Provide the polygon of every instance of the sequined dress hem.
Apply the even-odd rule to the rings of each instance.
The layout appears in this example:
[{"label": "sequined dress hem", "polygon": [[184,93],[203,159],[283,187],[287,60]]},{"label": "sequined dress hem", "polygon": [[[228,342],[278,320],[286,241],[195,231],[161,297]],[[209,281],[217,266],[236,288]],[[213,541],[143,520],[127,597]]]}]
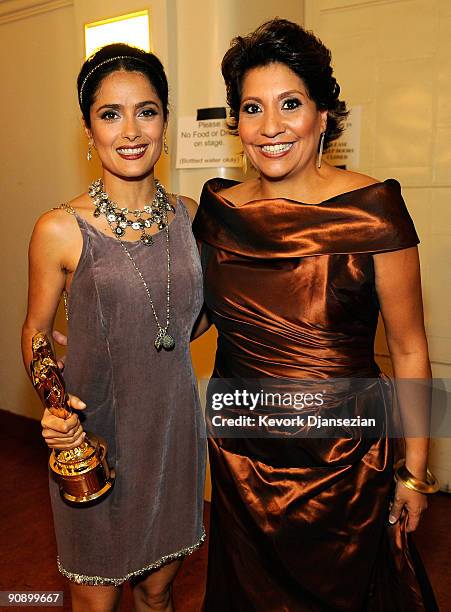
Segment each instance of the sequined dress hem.
[{"label": "sequined dress hem", "polygon": [[132,578],[138,577],[148,572],[156,570],[169,563],[194,552],[199,549],[206,539],[206,533],[203,527],[201,538],[193,545],[185,548],[173,553],[163,556],[158,560],[140,569],[129,573],[125,577],[110,578],[99,576],[90,576],[67,571],[61,564],[59,557],[57,557],[57,563],[59,572],[72,582],[80,584],[95,586],[119,586]]}]

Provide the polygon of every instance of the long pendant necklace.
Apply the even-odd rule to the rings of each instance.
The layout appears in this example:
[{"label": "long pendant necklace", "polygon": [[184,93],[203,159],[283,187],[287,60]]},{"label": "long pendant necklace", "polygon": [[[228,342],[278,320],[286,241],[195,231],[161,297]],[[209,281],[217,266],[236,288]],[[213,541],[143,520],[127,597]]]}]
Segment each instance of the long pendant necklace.
[{"label": "long pendant necklace", "polygon": [[[151,204],[144,208],[145,212],[152,215],[150,225],[144,226],[149,228],[152,223],[157,223],[159,229],[164,229],[166,236],[167,270],[166,315],[166,321],[164,326],[161,325],[147,284],[137,264],[122,239],[125,228],[131,225],[132,229],[142,230],[141,241],[146,247],[153,243],[152,237],[140,227],[134,227],[127,218],[128,208],[119,208],[109,198],[104,189],[102,180],[98,179],[91,184],[88,191],[93,201],[95,207],[94,216],[104,215],[115,237],[117,238],[139,277],[145,289],[158,330],[154,345],[157,351],[164,349],[168,351],[173,350],[175,346],[175,341],[172,335],[168,333],[170,321],[171,268],[168,211],[176,211],[171,205],[164,187],[156,180],[157,194]],[[143,211],[135,210],[132,214],[139,220],[146,222],[141,217]],[[124,218],[117,220],[117,209]],[[124,230],[121,234],[120,229]],[[125,223],[125,227],[121,226]]]}]

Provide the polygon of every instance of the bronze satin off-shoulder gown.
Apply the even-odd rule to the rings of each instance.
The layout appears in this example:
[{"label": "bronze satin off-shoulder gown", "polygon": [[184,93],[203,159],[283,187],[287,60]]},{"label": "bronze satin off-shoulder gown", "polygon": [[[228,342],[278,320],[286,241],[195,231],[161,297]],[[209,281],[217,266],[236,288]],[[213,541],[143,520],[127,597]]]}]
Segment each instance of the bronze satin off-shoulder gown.
[{"label": "bronze satin off-shoulder gown", "polygon": [[[211,437],[209,443],[213,487],[207,588],[204,606],[207,612],[330,612],[335,610],[393,612],[437,609],[428,579],[405,529],[405,519],[394,526],[388,526],[389,503],[393,492],[394,445],[384,426],[379,438],[312,438],[280,439]],[[372,254],[415,246],[419,240],[401,195],[399,183],[392,179],[342,194],[314,206],[287,199],[254,200],[238,207],[217,193],[235,183],[224,179],[214,179],[206,183],[193,229],[202,246],[205,301],[219,334],[214,379],[301,379],[366,378],[374,380],[356,399],[355,407],[375,406],[390,415],[390,386],[374,361],[374,340],[379,311]]]}]

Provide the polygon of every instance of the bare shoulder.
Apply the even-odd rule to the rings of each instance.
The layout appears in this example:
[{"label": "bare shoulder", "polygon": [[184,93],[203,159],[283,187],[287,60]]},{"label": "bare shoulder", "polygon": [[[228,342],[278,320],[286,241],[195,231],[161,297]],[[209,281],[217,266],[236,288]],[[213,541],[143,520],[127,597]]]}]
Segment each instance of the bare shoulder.
[{"label": "bare shoulder", "polygon": [[345,192],[363,188],[371,185],[381,183],[378,179],[362,173],[337,168],[333,168],[331,174],[336,188],[343,192]]},{"label": "bare shoulder", "polygon": [[241,192],[243,187],[244,183],[238,183],[228,187],[222,189],[217,192],[218,194],[227,198],[229,196]]},{"label": "bare shoulder", "polygon": [[217,194],[235,204],[239,205],[250,201],[254,199],[258,199],[258,191],[260,184],[258,179],[251,179],[238,183],[221,190]]},{"label": "bare shoulder", "polygon": [[196,201],[189,197],[185,196],[179,196],[186,208],[190,217],[191,221],[193,221],[197,211],[198,207],[198,205]]},{"label": "bare shoulder", "polygon": [[70,201],[61,204],[42,214],[37,221],[33,233],[33,239],[44,240],[59,241],[63,238],[68,239],[78,234],[78,227],[73,212],[80,210],[84,207],[84,194]]},{"label": "bare shoulder", "polygon": [[39,217],[35,225],[33,233],[33,238],[52,239],[57,239],[71,231],[74,226],[74,219],[62,208],[56,208],[46,212]]},{"label": "bare shoulder", "polygon": [[370,184],[380,183],[379,179],[373,177],[362,173],[346,170],[345,172],[347,176],[349,181],[356,185],[363,186],[372,185]]}]

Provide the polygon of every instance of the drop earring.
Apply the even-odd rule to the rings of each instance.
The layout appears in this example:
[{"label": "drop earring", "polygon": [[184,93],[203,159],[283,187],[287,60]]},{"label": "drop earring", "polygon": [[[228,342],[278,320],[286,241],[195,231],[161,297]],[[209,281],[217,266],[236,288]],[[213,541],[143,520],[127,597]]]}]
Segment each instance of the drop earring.
[{"label": "drop earring", "polygon": [[167,155],[169,153],[169,149],[166,137],[166,135],[164,135],[163,144],[164,153]]},{"label": "drop earring", "polygon": [[320,139],[318,155],[317,164],[317,168],[320,168],[321,166],[322,157],[324,144],[325,135],[325,131],[324,130],[321,134]]},{"label": "drop earring", "polygon": [[245,175],[247,174],[248,170],[248,161],[246,153],[243,151],[241,155],[242,155],[242,170]]},{"label": "drop earring", "polygon": [[88,148],[86,157],[88,162],[92,160],[92,144],[90,140],[88,143]]}]

